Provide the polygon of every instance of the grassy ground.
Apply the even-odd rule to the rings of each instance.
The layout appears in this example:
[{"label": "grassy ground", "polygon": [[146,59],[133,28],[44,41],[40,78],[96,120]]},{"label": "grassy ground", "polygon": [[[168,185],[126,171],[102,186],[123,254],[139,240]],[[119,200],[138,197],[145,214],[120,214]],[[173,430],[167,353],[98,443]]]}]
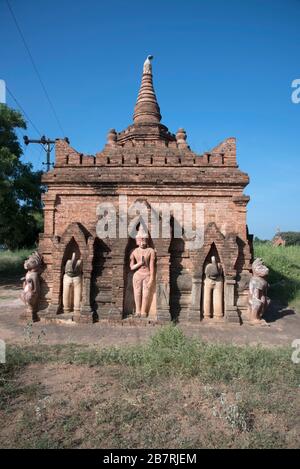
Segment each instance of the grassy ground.
[{"label": "grassy ground", "polygon": [[6,365],[0,367],[0,419],[7,424],[0,428],[0,447],[65,448],[75,447],[152,448],[221,448],[264,448],[299,447],[299,404],[300,366],[291,362],[291,349],[265,349],[258,347],[243,347],[209,344],[188,338],[174,325],[159,329],[148,344],[131,347],[101,349],[73,345],[63,346],[29,346],[25,348],[9,347]]},{"label": "grassy ground", "polygon": [[[101,348],[78,345],[64,345],[56,346],[38,345],[29,339],[26,347],[9,346],[7,352],[7,365],[0,365],[0,420],[6,424],[0,427],[0,447],[41,448],[83,448],[88,447],[139,448],[296,448],[300,443],[299,408],[300,365],[291,363],[291,348],[239,347],[235,346],[210,344],[186,338],[180,329],[169,326],[160,329],[147,344],[136,346]],[[255,257],[262,257],[270,268],[270,296],[295,306],[299,305],[300,279],[300,247],[274,248],[267,244],[259,244],[255,246]],[[0,252],[0,279],[23,275],[22,263],[30,251],[20,251],[16,253]]]},{"label": "grassy ground", "polygon": [[261,257],[269,268],[270,272],[268,279],[270,285],[269,294],[270,297],[279,301],[284,304],[288,305],[295,308],[300,312],[300,246],[274,247],[269,243],[255,243],[254,247],[255,257]]},{"label": "grassy ground", "polygon": [[29,250],[27,249],[24,249],[12,252],[8,250],[4,251],[0,251],[0,280],[10,280],[22,276],[25,272],[23,265],[26,258],[32,253],[34,249]]}]

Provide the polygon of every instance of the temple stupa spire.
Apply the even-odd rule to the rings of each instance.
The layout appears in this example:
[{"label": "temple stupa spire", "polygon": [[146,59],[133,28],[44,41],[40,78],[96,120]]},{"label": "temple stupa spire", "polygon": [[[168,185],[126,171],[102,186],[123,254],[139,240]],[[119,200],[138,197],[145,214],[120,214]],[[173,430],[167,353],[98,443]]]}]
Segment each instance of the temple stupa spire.
[{"label": "temple stupa spire", "polygon": [[160,109],[158,104],[153,86],[152,73],[152,66],[151,62],[153,58],[153,55],[148,55],[144,63],[143,70],[142,81],[134,111],[134,115],[133,117],[134,123],[139,123],[143,124],[152,123],[159,123],[161,119]]}]

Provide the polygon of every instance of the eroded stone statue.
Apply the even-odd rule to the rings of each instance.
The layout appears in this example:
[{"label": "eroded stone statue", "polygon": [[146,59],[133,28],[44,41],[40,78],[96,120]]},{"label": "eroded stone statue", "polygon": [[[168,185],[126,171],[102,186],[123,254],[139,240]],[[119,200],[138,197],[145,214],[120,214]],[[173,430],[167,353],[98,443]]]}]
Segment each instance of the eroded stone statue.
[{"label": "eroded stone statue", "polygon": [[63,309],[64,313],[69,313],[73,311],[75,315],[80,313],[80,309],[82,294],[82,262],[79,258],[76,262],[76,255],[74,252],[71,259],[67,260],[65,267],[65,271],[63,279]]},{"label": "eroded stone statue", "polygon": [[20,297],[27,307],[26,316],[30,317],[34,320],[38,319],[37,318],[36,314],[38,310],[38,306],[40,294],[40,280],[39,276],[42,270],[43,260],[42,256],[36,251],[30,255],[28,259],[24,263],[24,267],[27,271],[26,275],[20,280],[23,280],[23,291]]},{"label": "eroded stone statue", "polygon": [[217,318],[223,318],[223,288],[224,284],[223,277],[223,270],[221,264],[216,262],[215,256],[211,256],[211,263],[208,264],[205,269],[204,291],[203,308],[203,312],[204,318],[208,318],[212,317]]},{"label": "eroded stone statue", "polygon": [[249,310],[248,308],[249,318],[252,323],[259,323],[263,322],[262,317],[268,307],[270,303],[270,299],[267,297],[267,293],[268,283],[266,279],[269,272],[269,268],[264,265],[262,258],[257,258],[252,265],[252,277],[249,283],[249,295],[248,302]]},{"label": "eroded stone statue", "polygon": [[155,271],[155,252],[153,248],[149,247],[148,242],[148,234],[143,229],[139,229],[136,238],[136,242],[138,247],[134,249],[130,256],[130,269],[134,271],[133,278],[133,286],[135,306],[136,310],[135,315],[138,317],[148,317],[153,291]]}]

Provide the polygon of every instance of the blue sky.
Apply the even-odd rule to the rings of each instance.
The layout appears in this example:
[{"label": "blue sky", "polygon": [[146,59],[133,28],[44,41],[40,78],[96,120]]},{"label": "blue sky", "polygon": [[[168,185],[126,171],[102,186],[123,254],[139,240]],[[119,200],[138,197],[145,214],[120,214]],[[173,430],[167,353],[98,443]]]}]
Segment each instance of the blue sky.
[{"label": "blue sky", "polygon": [[[300,170],[300,104],[291,103],[292,81],[300,77],[300,0],[147,0],[117,0],[113,2],[90,0],[9,0],[65,132],[73,147],[82,152],[91,154],[103,149],[108,128],[123,129],[130,124],[140,82],[143,61],[148,53],[153,55],[154,84],[162,115],[162,121],[174,133],[180,126],[186,129],[190,146],[198,153],[208,150],[228,136],[237,136],[239,167],[250,175],[251,182],[244,192],[252,197],[248,207],[249,231],[262,238],[271,238],[278,226],[283,230],[300,230],[299,202]],[[50,108],[5,1],[0,0],[0,47],[1,65],[0,78],[5,79],[9,88],[37,127],[50,138],[63,136]],[[32,162],[39,169],[44,157],[41,149],[32,145],[25,150],[24,160]],[[30,137],[38,137],[29,123],[27,132]],[[6,103],[17,107],[9,95]]]}]

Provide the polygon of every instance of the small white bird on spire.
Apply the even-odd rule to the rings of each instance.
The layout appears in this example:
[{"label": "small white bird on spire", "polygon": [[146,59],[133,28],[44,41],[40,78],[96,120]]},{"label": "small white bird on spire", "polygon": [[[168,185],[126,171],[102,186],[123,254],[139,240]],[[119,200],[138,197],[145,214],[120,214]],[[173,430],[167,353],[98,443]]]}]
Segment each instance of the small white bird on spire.
[{"label": "small white bird on spire", "polygon": [[153,55],[148,55],[144,63],[143,69],[143,73],[146,74],[152,74],[152,69],[151,60],[153,60]]}]

